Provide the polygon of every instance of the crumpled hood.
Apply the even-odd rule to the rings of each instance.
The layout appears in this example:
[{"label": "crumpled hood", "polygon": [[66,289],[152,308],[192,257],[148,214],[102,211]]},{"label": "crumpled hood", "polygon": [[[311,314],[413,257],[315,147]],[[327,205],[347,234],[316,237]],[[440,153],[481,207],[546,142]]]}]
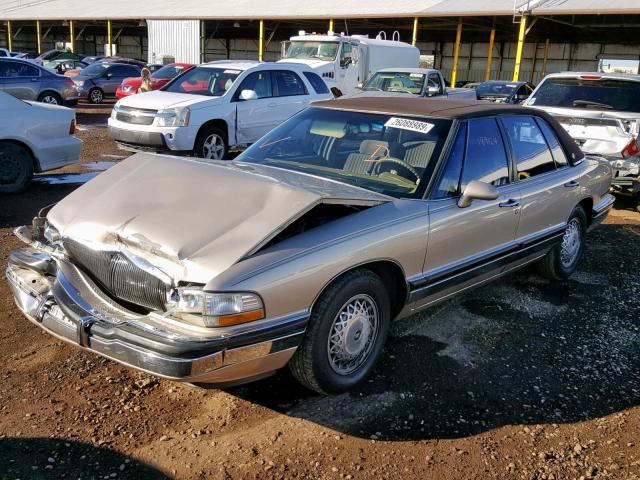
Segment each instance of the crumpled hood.
[{"label": "crumpled hood", "polygon": [[126,97],[119,101],[121,106],[136,108],[159,110],[169,108],[189,106],[195,104],[202,104],[197,107],[203,106],[210,107],[219,103],[219,97],[212,97],[194,94],[169,92],[156,90]]},{"label": "crumpled hood", "polygon": [[389,197],[352,186],[282,169],[224,161],[215,162],[143,153],[139,153],[116,165],[64,198],[48,213],[48,220],[65,237],[109,249],[126,248],[143,257],[172,277],[174,281],[207,282],[275,235],[300,216],[321,202],[373,205],[389,201]]}]

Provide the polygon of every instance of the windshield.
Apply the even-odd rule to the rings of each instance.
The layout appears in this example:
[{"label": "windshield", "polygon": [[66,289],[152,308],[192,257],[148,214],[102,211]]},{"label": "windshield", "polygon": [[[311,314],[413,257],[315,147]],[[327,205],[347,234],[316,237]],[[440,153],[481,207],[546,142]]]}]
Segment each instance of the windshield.
[{"label": "windshield", "polygon": [[367,82],[363,89],[369,92],[373,90],[391,92],[403,92],[415,94],[421,94],[425,79],[425,75],[420,73],[388,72],[378,72]]},{"label": "windshield", "polygon": [[206,67],[197,67],[188,71],[174,80],[162,89],[169,92],[194,94],[208,96],[222,96],[230,89],[234,82],[241,72],[240,70]]},{"label": "windshield", "polygon": [[479,96],[501,96],[506,97],[512,95],[518,87],[518,84],[512,83],[502,83],[486,82],[476,86],[476,91]]},{"label": "windshield", "polygon": [[580,108],[600,110],[610,110],[624,112],[640,112],[640,82],[626,80],[606,79],[595,80],[576,78],[557,77],[546,79],[535,93],[535,97],[531,97],[528,105],[571,108]]},{"label": "windshield", "polygon": [[356,186],[395,197],[422,198],[431,172],[447,138],[451,124],[450,120],[427,118],[406,118],[398,116],[342,111],[312,107],[296,115],[259,140],[238,157],[235,161],[260,164],[306,173]]},{"label": "windshield", "polygon": [[152,78],[157,79],[171,79],[177,76],[187,70],[187,67],[183,66],[175,66],[167,65],[162,67],[157,70],[152,74]]},{"label": "windshield", "polygon": [[82,69],[80,73],[87,76],[96,76],[101,75],[104,71],[110,67],[110,65],[105,63],[94,63]]},{"label": "windshield", "polygon": [[308,59],[335,60],[339,46],[338,42],[303,41],[302,41],[292,41],[289,46],[284,57],[285,58]]}]

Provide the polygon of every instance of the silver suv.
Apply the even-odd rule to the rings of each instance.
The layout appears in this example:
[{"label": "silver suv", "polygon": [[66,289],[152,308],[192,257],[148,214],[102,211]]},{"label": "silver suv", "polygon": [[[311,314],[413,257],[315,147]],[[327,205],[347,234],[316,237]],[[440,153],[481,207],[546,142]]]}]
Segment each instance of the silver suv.
[{"label": "silver suv", "polygon": [[640,158],[637,154],[637,144],[640,131],[640,75],[569,72],[549,75],[544,78],[524,105],[544,110],[553,115],[576,141],[585,153],[598,155],[606,158],[612,166],[614,176],[612,182],[613,189],[623,194],[636,195],[640,192]]},{"label": "silver suv", "polygon": [[25,100],[34,100],[46,103],[69,106],[77,105],[78,100],[78,93],[75,88],[74,82],[69,78],[52,72],[29,61],[2,57],[0,61],[0,90],[20,99]]}]

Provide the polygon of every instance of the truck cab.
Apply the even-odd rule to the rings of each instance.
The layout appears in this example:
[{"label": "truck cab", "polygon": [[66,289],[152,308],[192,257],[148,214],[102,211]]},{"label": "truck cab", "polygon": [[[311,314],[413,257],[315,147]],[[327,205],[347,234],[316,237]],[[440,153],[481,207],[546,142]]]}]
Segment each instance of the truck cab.
[{"label": "truck cab", "polygon": [[287,62],[303,63],[313,69],[327,84],[336,97],[355,92],[359,86],[366,82],[373,73],[384,67],[417,67],[419,63],[419,50],[413,46],[395,39],[387,40],[379,37],[371,40],[368,36],[356,35],[348,36],[335,34],[331,31],[326,35],[308,35],[302,30],[298,36],[291,37],[289,42],[283,46],[282,61]]}]

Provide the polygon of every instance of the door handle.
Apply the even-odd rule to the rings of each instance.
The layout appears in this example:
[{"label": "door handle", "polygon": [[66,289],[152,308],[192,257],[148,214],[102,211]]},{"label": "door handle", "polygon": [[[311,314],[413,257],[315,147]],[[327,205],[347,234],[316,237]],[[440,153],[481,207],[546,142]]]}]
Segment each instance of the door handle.
[{"label": "door handle", "polygon": [[38,82],[39,80],[39,78],[35,77],[33,77],[29,80],[32,82]]},{"label": "door handle", "polygon": [[573,180],[564,184],[564,187],[570,188],[574,188],[579,186],[579,182]]},{"label": "door handle", "polygon": [[521,204],[516,200],[514,199],[509,199],[508,201],[499,203],[499,207],[502,208],[512,208],[517,207]]}]

